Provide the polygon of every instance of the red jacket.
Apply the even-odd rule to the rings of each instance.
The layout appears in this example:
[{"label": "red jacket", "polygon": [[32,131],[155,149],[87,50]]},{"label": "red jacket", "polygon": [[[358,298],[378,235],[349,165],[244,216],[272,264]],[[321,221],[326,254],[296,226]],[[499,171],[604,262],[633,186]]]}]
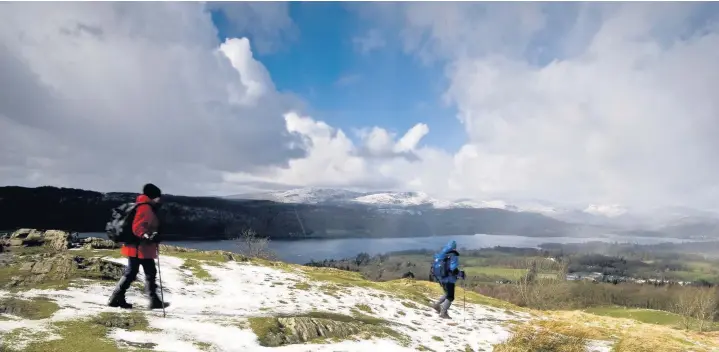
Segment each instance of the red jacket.
[{"label": "red jacket", "polygon": [[[159,230],[159,220],[150,204],[143,204],[138,206],[135,215],[132,226],[133,234],[138,237],[142,237],[143,233],[151,234]],[[124,245],[121,249],[121,254],[127,257],[137,257],[141,259],[157,259],[157,243],[152,243],[144,242],[136,248],[135,245]],[[151,202],[151,199],[142,193],[136,198],[136,203],[147,203]]]}]

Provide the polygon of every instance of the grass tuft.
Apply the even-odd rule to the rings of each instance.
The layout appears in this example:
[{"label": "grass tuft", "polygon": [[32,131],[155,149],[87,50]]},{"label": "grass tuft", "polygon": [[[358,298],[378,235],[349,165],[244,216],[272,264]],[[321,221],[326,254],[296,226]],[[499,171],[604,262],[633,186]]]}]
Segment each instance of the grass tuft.
[{"label": "grass tuft", "polygon": [[3,313],[17,316],[25,319],[36,320],[50,318],[55,312],[59,310],[59,306],[53,301],[43,297],[37,297],[29,300],[11,297],[0,299],[0,313]]},{"label": "grass tuft", "polygon": [[359,310],[368,313],[372,313],[372,309],[367,305],[363,304],[357,304],[355,307]]},{"label": "grass tuft", "polygon": [[494,346],[494,352],[524,352],[531,351],[554,352],[585,352],[587,343],[586,337],[561,335],[544,329],[537,329],[530,326],[522,326],[517,329],[510,339],[500,344]]},{"label": "grass tuft", "polygon": [[195,259],[185,259],[184,264],[179,268],[183,269],[188,270],[192,273],[194,279],[212,282],[217,280],[209,274],[210,273],[205,269],[202,266],[203,263]]},{"label": "grass tuft", "polygon": [[[111,328],[121,328],[134,331],[141,330],[148,330],[148,323],[143,313],[102,313],[98,316],[92,318],[58,322],[51,325],[52,332],[59,335],[59,339],[41,341],[47,335],[43,332],[38,338],[34,339],[24,347],[21,351],[34,352],[114,352],[128,350],[118,346],[116,342],[108,338],[107,335]],[[133,351],[150,351],[156,345],[151,343],[134,346]],[[12,339],[3,339],[8,341],[7,346],[2,347],[8,350],[13,351],[13,344]]]}]

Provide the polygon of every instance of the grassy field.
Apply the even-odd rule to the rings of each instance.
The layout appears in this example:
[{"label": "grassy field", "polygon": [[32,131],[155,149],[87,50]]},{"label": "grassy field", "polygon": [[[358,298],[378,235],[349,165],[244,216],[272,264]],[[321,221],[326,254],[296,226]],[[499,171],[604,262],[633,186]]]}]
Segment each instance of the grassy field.
[{"label": "grassy field", "polygon": [[[636,320],[645,323],[667,326],[677,328],[681,328],[682,317],[676,314],[663,311],[639,309],[633,309],[621,307],[599,307],[586,309],[583,311],[585,312],[597,315],[618,318],[624,318]],[[711,330],[715,330],[719,329],[719,324],[715,323],[711,326]]]},{"label": "grassy field", "polygon": [[600,307],[585,309],[585,312],[597,315],[619,318],[626,318],[635,320],[646,323],[670,326],[679,325],[681,318],[679,315],[663,311],[636,309],[632,309],[621,307]]},{"label": "grassy field", "polygon": [[517,280],[526,274],[526,270],[522,269],[518,269],[498,267],[468,266],[464,268],[468,277],[483,275],[491,277],[495,277],[503,279],[513,280]]},{"label": "grassy field", "polygon": [[[460,268],[465,271],[468,277],[482,281],[493,281],[501,279],[516,280],[526,273],[526,269],[518,269],[488,264],[488,258],[476,257],[460,257]],[[428,267],[432,261],[432,257],[428,255],[392,255],[392,261],[417,263],[421,267],[423,266]]]}]

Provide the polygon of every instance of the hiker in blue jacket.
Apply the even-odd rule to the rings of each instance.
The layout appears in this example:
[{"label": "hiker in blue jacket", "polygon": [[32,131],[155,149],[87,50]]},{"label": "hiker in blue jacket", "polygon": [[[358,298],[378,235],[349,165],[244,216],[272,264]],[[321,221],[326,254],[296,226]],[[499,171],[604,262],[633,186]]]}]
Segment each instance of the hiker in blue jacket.
[{"label": "hiker in blue jacket", "polygon": [[443,288],[444,294],[433,304],[433,308],[439,313],[441,318],[448,319],[450,318],[447,312],[451,305],[454,299],[455,285],[458,278],[465,279],[465,272],[459,270],[459,254],[456,249],[456,243],[453,239],[445,245],[439,253],[435,254],[434,258],[434,262],[432,266],[432,273]]}]

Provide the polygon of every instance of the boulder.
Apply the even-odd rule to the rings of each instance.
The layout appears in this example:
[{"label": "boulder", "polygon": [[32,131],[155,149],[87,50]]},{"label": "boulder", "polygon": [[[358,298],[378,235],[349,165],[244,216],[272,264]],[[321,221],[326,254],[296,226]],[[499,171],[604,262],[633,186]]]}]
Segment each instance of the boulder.
[{"label": "boulder", "polygon": [[19,229],[10,235],[10,246],[28,246],[41,245],[43,241],[42,240],[42,233],[44,232],[34,229]]},{"label": "boulder", "polygon": [[121,245],[110,240],[94,237],[85,238],[81,243],[83,243],[82,248],[87,249],[113,249],[120,248]]},{"label": "boulder", "polygon": [[85,278],[116,281],[120,279],[124,273],[125,267],[123,264],[104,260],[102,258],[94,257],[89,258],[75,257],[76,264],[81,276]]},{"label": "boulder", "polygon": [[65,231],[55,230],[48,230],[43,233],[44,244],[54,249],[59,251],[64,250],[70,248],[70,243],[72,242],[72,238],[70,233]]}]

